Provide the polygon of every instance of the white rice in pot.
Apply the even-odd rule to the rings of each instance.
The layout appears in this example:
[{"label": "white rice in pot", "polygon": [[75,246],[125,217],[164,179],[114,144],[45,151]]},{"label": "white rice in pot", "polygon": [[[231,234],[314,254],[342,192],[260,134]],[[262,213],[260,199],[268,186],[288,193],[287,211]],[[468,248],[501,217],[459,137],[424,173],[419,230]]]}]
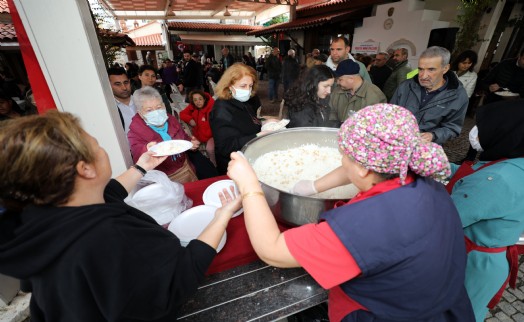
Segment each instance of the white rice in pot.
[{"label": "white rice in pot", "polygon": [[[307,144],[299,147],[269,152],[261,156],[255,160],[253,167],[260,181],[274,188],[284,191],[289,192],[296,183],[301,180],[315,180],[330,172],[341,165],[341,155],[337,148],[327,147],[323,147],[312,144]],[[336,188],[311,196],[322,199],[349,199],[355,196],[359,191],[353,184]]]}]

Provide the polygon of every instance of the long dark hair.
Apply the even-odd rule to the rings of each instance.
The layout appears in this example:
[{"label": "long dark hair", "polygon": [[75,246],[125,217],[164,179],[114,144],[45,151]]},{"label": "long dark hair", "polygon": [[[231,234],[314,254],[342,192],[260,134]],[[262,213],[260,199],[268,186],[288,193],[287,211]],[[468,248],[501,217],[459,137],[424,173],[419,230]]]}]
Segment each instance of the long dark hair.
[{"label": "long dark hair", "polygon": [[451,70],[454,71],[458,71],[458,64],[468,59],[472,62],[472,64],[468,71],[473,71],[473,69],[476,64],[478,59],[478,54],[471,50],[466,50],[458,55],[454,60],[451,65]]},{"label": "long dark hair", "polygon": [[319,99],[317,95],[319,83],[336,77],[333,72],[329,67],[322,65],[316,65],[304,71],[301,76],[284,95],[285,104],[289,110],[296,111],[300,111],[306,107],[313,105],[319,108],[323,105],[319,103]]}]

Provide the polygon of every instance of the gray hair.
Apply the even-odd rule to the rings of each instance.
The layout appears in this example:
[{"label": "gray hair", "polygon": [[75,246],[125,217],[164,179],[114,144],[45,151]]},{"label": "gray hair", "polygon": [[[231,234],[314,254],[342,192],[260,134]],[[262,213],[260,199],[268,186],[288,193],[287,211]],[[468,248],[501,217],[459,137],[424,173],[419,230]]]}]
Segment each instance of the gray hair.
[{"label": "gray hair", "polygon": [[162,97],[158,91],[154,88],[149,86],[145,86],[135,91],[132,97],[133,102],[137,109],[138,110],[142,110],[143,104],[147,101],[155,99],[159,101],[163,104],[164,106]]},{"label": "gray hair", "polygon": [[287,53],[289,56],[294,56],[295,54],[295,50],[291,49],[289,49]]},{"label": "gray hair", "polygon": [[441,66],[445,66],[449,64],[451,55],[449,51],[446,48],[438,46],[433,46],[428,48],[421,53],[420,58],[429,58],[440,57],[441,59]]},{"label": "gray hair", "polygon": [[385,59],[389,59],[389,54],[386,52],[382,51],[378,53],[374,56],[376,57],[376,55],[381,55],[385,56]]}]

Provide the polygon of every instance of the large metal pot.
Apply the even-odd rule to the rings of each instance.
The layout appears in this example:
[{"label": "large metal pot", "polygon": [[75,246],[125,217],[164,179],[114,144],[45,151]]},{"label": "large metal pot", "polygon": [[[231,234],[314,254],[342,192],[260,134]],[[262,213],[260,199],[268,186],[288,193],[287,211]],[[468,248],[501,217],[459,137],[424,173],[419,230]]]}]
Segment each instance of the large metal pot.
[{"label": "large metal pot", "polygon": [[[284,150],[301,146],[305,144],[315,144],[321,146],[338,148],[337,137],[338,129],[332,128],[309,127],[287,129],[273,132],[249,141],[242,149],[242,151],[252,166],[257,158],[269,152],[277,150]],[[340,199],[323,199],[294,195],[287,191],[283,191],[261,182],[264,193],[274,215],[279,221],[289,225],[298,226],[309,223],[316,223],[320,214],[325,211],[333,208],[334,204]]]}]

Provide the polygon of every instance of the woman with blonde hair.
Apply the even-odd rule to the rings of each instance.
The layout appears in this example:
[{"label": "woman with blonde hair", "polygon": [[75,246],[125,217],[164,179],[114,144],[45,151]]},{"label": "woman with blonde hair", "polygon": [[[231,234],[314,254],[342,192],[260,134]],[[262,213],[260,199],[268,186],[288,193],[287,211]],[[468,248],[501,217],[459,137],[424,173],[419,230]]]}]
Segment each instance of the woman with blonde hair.
[{"label": "woman with blonde hair", "polygon": [[251,67],[241,63],[235,63],[224,72],[215,89],[215,93],[218,97],[210,114],[210,123],[215,143],[215,154],[218,172],[222,175],[226,173],[231,152],[239,150],[249,141],[254,138],[261,130],[261,123],[257,116],[257,110],[261,105],[260,99],[256,94],[258,82],[256,71]]}]

